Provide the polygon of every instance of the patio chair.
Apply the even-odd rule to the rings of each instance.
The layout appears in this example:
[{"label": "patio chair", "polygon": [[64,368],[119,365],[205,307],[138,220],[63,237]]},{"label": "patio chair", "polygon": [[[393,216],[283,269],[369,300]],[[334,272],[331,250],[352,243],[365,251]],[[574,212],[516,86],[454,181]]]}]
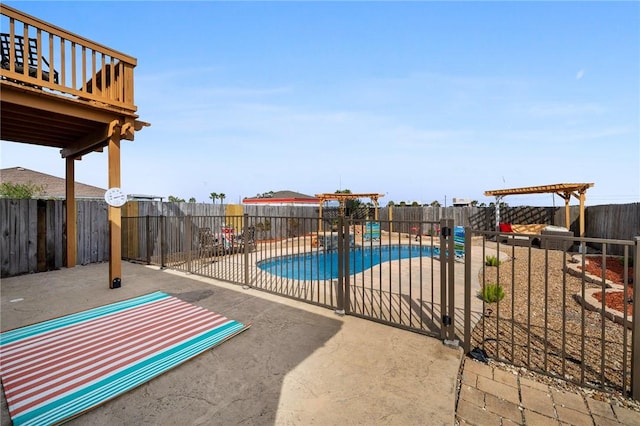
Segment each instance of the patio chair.
[{"label": "patio chair", "polygon": [[235,241],[244,248],[244,244],[248,244],[249,248],[249,251],[253,251],[256,249],[255,236],[255,232],[256,230],[254,226],[248,226],[242,233],[235,237]]},{"label": "patio chair", "polygon": [[[25,48],[24,37],[19,35],[14,35],[14,72],[24,74],[25,58]],[[28,55],[27,59],[28,73],[30,77],[38,78],[38,47],[36,38],[28,38]],[[8,33],[0,33],[1,68],[10,70],[10,57],[11,35]],[[45,58],[41,57],[42,64],[47,66],[42,68],[42,80],[51,81],[51,67]],[[58,85],[58,72],[53,69],[53,82]]]},{"label": "patio chair", "polygon": [[199,229],[199,257],[207,257],[218,256],[224,253],[224,249],[223,245],[219,242],[217,237],[213,234],[210,228],[205,227]]}]

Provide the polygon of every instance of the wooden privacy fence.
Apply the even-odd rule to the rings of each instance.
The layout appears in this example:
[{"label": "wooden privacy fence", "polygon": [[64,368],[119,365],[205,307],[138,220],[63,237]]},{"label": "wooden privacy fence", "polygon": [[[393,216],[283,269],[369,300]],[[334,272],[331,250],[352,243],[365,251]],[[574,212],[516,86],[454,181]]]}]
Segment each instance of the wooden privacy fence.
[{"label": "wooden privacy fence", "polygon": [[[2,236],[0,243],[0,272],[3,277],[62,268],[66,262],[65,219],[66,200],[16,200],[0,198],[0,229]],[[318,218],[318,206],[248,206],[225,204],[141,202],[128,202],[123,208],[122,217],[163,217],[181,216],[238,217],[245,213],[253,217],[287,217],[299,221]],[[495,225],[495,207],[396,207],[379,208],[379,218],[382,224],[393,221],[388,226],[395,226],[394,232],[415,233],[415,223],[434,222],[443,219],[453,219],[457,226],[468,226],[478,230],[492,230]],[[102,201],[77,200],[77,263],[83,264],[109,261],[109,235],[107,205]],[[586,208],[586,233],[587,237],[629,240],[640,234],[640,202],[631,204],[594,206]],[[501,221],[521,224],[540,223],[564,226],[564,208],[546,207],[506,207],[500,209]],[[571,228],[577,236],[577,225],[578,207],[574,205],[571,209]],[[123,242],[132,236],[123,230]],[[296,224],[286,222],[288,231]],[[429,229],[420,229],[424,233],[429,233]]]},{"label": "wooden privacy fence", "polygon": [[[46,200],[24,199],[16,200],[0,198],[0,230],[2,234],[0,245],[0,272],[2,277],[58,269],[65,265],[66,259],[65,215],[66,209],[66,200]],[[77,263],[86,264],[109,261],[107,207],[106,203],[101,201],[77,201]]]}]

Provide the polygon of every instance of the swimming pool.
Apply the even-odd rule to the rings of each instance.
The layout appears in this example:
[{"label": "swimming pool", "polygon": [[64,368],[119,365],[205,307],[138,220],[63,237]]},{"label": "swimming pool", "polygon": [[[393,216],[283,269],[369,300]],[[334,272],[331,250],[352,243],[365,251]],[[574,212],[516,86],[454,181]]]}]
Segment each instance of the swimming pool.
[{"label": "swimming pool", "polygon": [[[317,252],[276,257],[257,262],[257,266],[264,271],[282,277],[303,280],[322,280],[338,278],[338,251],[318,251]],[[360,247],[350,249],[349,274],[354,274],[363,271],[381,263],[395,260],[421,256],[426,257],[439,256],[439,249],[431,246],[405,245],[392,245],[377,247]]]}]

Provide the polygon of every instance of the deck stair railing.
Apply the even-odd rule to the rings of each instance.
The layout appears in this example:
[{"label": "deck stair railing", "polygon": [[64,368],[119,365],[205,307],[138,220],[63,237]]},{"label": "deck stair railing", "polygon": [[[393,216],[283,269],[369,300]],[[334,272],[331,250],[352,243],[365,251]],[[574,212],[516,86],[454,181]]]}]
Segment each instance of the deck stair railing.
[{"label": "deck stair railing", "polygon": [[94,42],[0,3],[0,28],[2,28],[2,61],[0,69],[0,78],[4,83],[9,82],[86,102],[113,109],[135,112],[133,78],[133,71],[137,62],[134,58]]}]

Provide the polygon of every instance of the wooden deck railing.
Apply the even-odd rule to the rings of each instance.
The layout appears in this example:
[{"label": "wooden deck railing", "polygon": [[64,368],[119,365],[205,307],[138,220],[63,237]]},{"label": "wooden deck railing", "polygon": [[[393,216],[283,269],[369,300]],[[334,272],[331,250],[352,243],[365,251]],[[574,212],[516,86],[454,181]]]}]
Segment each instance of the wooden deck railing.
[{"label": "wooden deck railing", "polygon": [[137,59],[91,41],[5,5],[0,3],[0,26],[2,34],[2,65],[0,69],[0,78],[6,81],[32,87],[40,88],[47,92],[86,101],[135,112],[134,97],[134,69],[137,63]]}]

